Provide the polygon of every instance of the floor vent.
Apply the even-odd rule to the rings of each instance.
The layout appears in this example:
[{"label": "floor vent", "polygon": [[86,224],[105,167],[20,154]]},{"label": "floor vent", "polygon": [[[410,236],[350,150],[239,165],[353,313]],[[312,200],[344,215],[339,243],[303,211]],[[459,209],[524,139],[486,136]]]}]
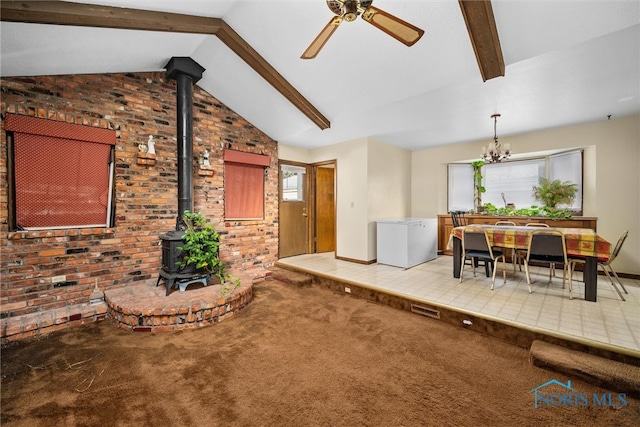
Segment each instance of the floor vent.
[{"label": "floor vent", "polygon": [[411,311],[418,314],[429,317],[433,318],[440,319],[440,312],[437,310],[432,309],[414,304],[411,304]]}]

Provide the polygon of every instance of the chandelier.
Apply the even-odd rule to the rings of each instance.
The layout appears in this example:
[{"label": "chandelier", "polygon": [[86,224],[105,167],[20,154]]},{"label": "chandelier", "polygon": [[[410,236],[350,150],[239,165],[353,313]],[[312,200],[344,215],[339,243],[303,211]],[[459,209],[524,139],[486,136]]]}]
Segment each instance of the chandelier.
[{"label": "chandelier", "polygon": [[500,117],[500,114],[494,114],[491,116],[494,120],[494,139],[493,143],[488,146],[482,148],[482,158],[485,162],[490,163],[498,163],[509,158],[511,154],[510,144],[506,144],[502,145],[498,142],[497,131],[497,118]]}]

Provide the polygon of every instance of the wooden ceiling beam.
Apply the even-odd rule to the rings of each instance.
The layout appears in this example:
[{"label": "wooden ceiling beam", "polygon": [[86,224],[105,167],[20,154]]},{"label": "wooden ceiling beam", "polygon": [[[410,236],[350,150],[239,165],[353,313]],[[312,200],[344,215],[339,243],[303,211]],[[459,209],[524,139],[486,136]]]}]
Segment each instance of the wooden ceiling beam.
[{"label": "wooden ceiling beam", "polygon": [[221,28],[216,34],[218,38],[246,63],[274,87],[288,100],[317,125],[322,130],[330,127],[330,121],[325,117],[279,73],[241,37],[223,20]]},{"label": "wooden ceiling beam", "polygon": [[306,116],[321,129],[330,128],[330,122],[276,70],[227,24],[222,19],[153,11],[57,1],[1,1],[0,6],[0,17],[1,21],[59,25],[149,31],[215,35],[237,55]]},{"label": "wooden ceiling beam", "polygon": [[459,0],[459,4],[463,15],[483,80],[484,81],[505,75],[505,66],[500,43],[496,24],[490,0]]}]

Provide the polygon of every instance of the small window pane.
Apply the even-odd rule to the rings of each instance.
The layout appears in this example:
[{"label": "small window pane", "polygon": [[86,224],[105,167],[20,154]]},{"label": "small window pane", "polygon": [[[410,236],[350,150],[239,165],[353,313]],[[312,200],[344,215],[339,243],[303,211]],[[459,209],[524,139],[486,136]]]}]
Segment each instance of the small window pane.
[{"label": "small window pane", "polygon": [[485,164],[482,168],[483,184],[487,191],[482,196],[482,203],[491,203],[498,207],[505,207],[505,203],[512,203],[518,208],[526,208],[538,204],[533,197],[533,186],[538,185],[540,177],[545,177],[545,159],[536,159],[534,160],[517,161],[492,164]]},{"label": "small window pane", "polygon": [[469,164],[448,164],[448,208],[449,212],[454,211],[469,211],[473,209],[474,199],[473,177],[474,175],[472,166]]},{"label": "small window pane", "polygon": [[282,165],[281,168],[282,172],[281,176],[282,182],[282,197],[283,201],[304,201],[304,193],[303,188],[305,168],[296,166],[286,165]]},{"label": "small window pane", "polygon": [[552,180],[568,181],[577,185],[578,189],[576,196],[572,205],[568,206],[559,205],[558,208],[565,208],[582,211],[582,151],[574,151],[555,155],[549,156],[549,179]]}]

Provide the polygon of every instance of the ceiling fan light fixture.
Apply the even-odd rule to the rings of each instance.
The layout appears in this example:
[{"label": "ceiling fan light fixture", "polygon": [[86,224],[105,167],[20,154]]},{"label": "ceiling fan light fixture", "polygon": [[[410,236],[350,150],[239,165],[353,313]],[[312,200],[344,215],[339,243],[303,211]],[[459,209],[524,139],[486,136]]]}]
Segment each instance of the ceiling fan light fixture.
[{"label": "ceiling fan light fixture", "polygon": [[373,0],[326,0],[327,5],[334,14],[334,18],[327,24],[302,55],[301,59],[310,59],[314,58],[326,43],[338,26],[343,21],[353,22],[360,14],[364,20],[407,46],[411,46],[419,40],[424,33],[423,30],[387,12],[372,6]]},{"label": "ceiling fan light fixture", "polygon": [[357,18],[358,14],[358,2],[353,0],[351,1],[346,1],[344,4],[344,8],[345,12],[343,16],[344,20],[348,22],[352,22],[353,21]]}]

